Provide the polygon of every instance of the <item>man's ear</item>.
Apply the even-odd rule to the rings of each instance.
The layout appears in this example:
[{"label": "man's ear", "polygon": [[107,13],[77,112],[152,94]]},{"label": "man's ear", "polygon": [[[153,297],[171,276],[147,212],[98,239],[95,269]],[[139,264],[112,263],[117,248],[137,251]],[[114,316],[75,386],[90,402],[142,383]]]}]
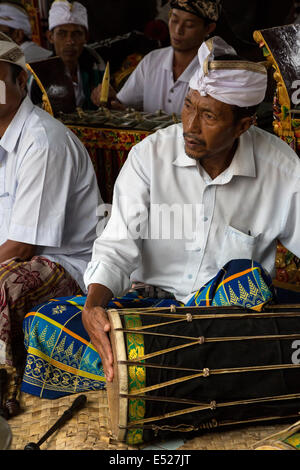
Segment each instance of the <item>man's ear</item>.
[{"label": "man's ear", "polygon": [[21,45],[24,41],[24,39],[25,35],[23,30],[21,29],[14,29],[11,36],[14,41],[19,45]]},{"label": "man's ear", "polygon": [[25,91],[27,89],[27,85],[28,75],[26,71],[22,69],[22,70],[19,74],[17,78],[17,80],[18,84],[22,91]]},{"label": "man's ear", "polygon": [[245,117],[239,120],[237,124],[237,133],[236,137],[239,137],[245,132],[249,129],[254,122],[254,116],[248,116],[250,117]]},{"label": "man's ear", "polygon": [[209,23],[206,28],[206,35],[209,36],[216,28],[216,23],[212,22],[214,23]]},{"label": "man's ear", "polygon": [[53,32],[49,30],[46,31],[46,36],[49,42],[52,44],[54,43],[53,38]]}]

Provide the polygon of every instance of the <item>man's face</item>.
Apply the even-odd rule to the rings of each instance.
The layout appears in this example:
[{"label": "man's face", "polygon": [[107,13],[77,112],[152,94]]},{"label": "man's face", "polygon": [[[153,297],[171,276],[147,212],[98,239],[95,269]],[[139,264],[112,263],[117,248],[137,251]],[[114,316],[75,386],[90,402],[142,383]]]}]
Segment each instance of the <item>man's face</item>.
[{"label": "man's face", "polygon": [[[27,76],[26,71],[20,71],[20,75],[17,77],[16,81],[13,80],[11,70],[9,63],[4,62],[0,61],[0,80],[3,84],[3,92],[1,86],[1,94],[0,107],[0,123],[7,118],[13,114],[19,106],[24,96],[26,86]],[[4,100],[6,104],[2,104]]]},{"label": "man's face", "polygon": [[210,23],[209,25],[205,25],[204,20],[190,13],[176,9],[172,9],[169,21],[169,29],[171,45],[175,51],[182,51],[182,52],[194,49],[198,49],[208,34],[210,34],[215,29],[216,25],[215,23]]},{"label": "man's face", "polygon": [[183,134],[185,143],[185,152],[189,157],[199,161],[213,158],[216,160],[220,157],[221,159],[232,149],[236,139],[245,131],[248,124],[243,120],[235,122],[233,112],[231,106],[215,99],[210,96],[201,96],[199,92],[195,90],[190,90],[186,97],[183,108],[182,113]]},{"label": "man's face", "polygon": [[56,55],[60,57],[65,63],[72,62],[72,63],[77,62],[83,50],[83,48],[87,40],[87,33],[84,27],[80,25],[70,24],[66,24],[55,27],[49,34],[48,38],[50,42],[54,45]]}]

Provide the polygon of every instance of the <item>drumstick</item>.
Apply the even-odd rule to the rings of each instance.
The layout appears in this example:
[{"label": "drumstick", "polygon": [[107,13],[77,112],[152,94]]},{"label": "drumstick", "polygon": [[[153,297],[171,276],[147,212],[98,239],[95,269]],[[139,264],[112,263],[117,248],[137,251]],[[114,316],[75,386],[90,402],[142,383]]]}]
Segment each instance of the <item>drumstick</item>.
[{"label": "drumstick", "polygon": [[57,430],[61,427],[78,411],[86,404],[87,399],[86,395],[79,395],[74,401],[70,408],[68,408],[52,427],[48,430],[45,434],[37,443],[31,442],[27,444],[24,448],[24,450],[40,450],[41,444]]}]

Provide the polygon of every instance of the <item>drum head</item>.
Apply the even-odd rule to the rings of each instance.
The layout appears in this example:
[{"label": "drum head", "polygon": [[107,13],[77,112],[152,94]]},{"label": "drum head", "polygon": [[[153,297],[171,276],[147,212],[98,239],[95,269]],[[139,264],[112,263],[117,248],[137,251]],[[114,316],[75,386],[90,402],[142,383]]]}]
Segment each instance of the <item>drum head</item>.
[{"label": "drum head", "polygon": [[128,418],[128,399],[120,397],[120,394],[128,394],[128,378],[127,367],[126,365],[118,364],[118,361],[127,361],[127,356],[123,331],[116,331],[117,329],[122,328],[122,325],[118,310],[112,309],[107,312],[111,326],[110,339],[112,347],[114,362],[114,378],[112,382],[107,382],[107,389],[108,403],[110,414],[111,428],[114,438],[120,441],[124,441],[126,438],[126,429]]}]

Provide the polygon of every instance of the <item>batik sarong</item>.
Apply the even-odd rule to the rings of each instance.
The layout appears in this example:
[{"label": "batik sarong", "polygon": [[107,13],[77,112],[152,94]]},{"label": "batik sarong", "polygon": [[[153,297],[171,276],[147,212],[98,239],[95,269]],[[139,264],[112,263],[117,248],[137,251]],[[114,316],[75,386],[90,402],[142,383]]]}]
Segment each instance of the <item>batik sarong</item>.
[{"label": "batik sarong", "polygon": [[[26,366],[21,391],[45,398],[52,399],[64,396],[69,394],[102,389],[106,386],[101,359],[90,341],[81,321],[81,313],[87,297],[81,296],[53,299],[44,304],[38,306],[26,315],[23,325],[27,352]],[[238,305],[256,310],[260,310],[265,303],[270,302],[273,296],[272,280],[259,264],[247,260],[237,260],[229,263],[208,283],[190,298],[188,306],[197,305],[203,306],[218,305]],[[106,308],[133,308],[164,307],[172,305],[184,306],[172,296],[166,299],[159,288],[157,297],[144,297],[139,294],[140,290],[133,291],[121,298],[115,298],[111,300]],[[154,295],[155,289],[149,291]]]},{"label": "batik sarong", "polygon": [[49,298],[54,296],[71,295],[82,293],[78,285],[69,274],[65,271],[63,267],[43,257],[35,256],[29,261],[21,261],[15,258],[9,260],[0,264],[0,363],[12,366],[19,366],[25,360],[26,354],[24,347],[22,325],[25,314],[29,311],[38,303],[46,302]]}]

